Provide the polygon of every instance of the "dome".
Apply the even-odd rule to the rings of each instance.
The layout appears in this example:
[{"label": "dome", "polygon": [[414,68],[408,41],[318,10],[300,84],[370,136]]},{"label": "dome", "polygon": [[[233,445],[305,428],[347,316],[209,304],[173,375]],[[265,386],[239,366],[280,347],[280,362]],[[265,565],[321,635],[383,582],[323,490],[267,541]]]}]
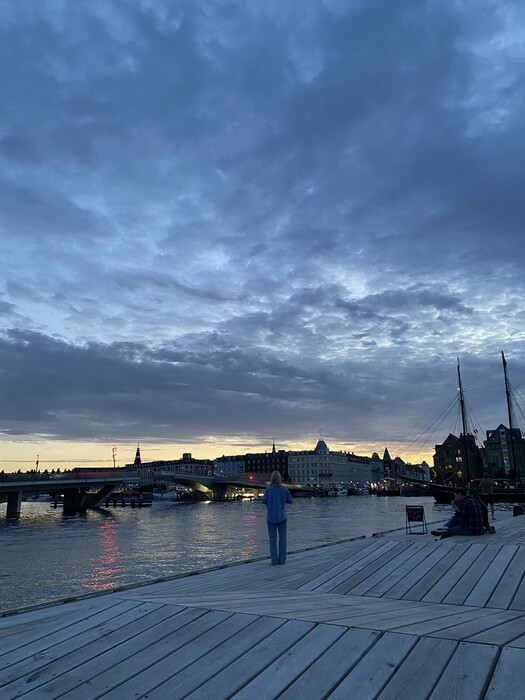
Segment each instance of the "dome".
[{"label": "dome", "polygon": [[320,439],[317,444],[315,450],[315,452],[319,453],[324,452],[329,452],[328,447],[324,440]]}]

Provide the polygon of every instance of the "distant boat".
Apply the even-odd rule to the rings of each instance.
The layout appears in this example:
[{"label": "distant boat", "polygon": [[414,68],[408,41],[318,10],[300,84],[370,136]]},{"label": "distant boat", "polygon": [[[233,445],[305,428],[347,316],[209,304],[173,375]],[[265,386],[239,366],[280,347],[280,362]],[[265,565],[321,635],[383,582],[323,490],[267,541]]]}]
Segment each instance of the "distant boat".
[{"label": "distant boat", "polygon": [[171,499],[173,495],[173,492],[171,491],[166,490],[162,491],[160,490],[154,489],[151,494],[153,500],[165,500],[167,501]]},{"label": "distant boat", "polygon": [[385,497],[402,496],[401,488],[397,486],[392,486],[384,488],[378,488],[376,495],[379,496]]},{"label": "distant boat", "polygon": [[338,487],[333,487],[329,488],[327,495],[331,497],[347,496],[348,494],[348,489],[342,486],[336,486]]}]

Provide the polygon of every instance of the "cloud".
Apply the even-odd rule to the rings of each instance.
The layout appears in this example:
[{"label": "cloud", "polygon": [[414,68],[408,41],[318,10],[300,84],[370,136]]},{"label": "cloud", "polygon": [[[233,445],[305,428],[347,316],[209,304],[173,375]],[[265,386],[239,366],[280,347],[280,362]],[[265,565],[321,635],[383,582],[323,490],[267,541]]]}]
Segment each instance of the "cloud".
[{"label": "cloud", "polygon": [[[293,2],[138,1],[95,0],[87,4],[4,4],[0,46],[0,74],[4,97],[0,111],[0,222],[2,355],[11,372],[0,405],[7,434],[44,434],[67,440],[116,435],[132,440],[146,434],[154,440],[239,434],[298,436],[329,426],[337,440],[384,441],[388,435],[398,436],[442,384],[458,354],[473,366],[492,364],[502,346],[520,367],[524,308],[523,199],[520,187],[525,167],[521,135],[524,73],[519,44],[524,18],[516,3],[491,3],[478,13],[470,4],[315,1],[306,9]],[[480,399],[488,417],[493,396]]]}]

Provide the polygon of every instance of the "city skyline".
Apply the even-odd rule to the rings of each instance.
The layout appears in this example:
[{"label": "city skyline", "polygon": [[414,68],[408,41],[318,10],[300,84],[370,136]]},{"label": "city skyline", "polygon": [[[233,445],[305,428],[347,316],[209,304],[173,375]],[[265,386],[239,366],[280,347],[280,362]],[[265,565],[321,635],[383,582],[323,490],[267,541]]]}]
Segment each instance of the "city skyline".
[{"label": "city skyline", "polygon": [[368,455],[385,449],[413,463],[426,459],[456,424],[456,361],[460,358],[465,391],[479,434],[507,421],[500,352],[504,349],[515,393],[525,396],[525,248],[523,244],[525,149],[522,136],[525,12],[519,2],[458,3],[316,0],[310,3],[200,0],[95,0],[89,3],[16,3],[0,0],[2,44],[0,66],[4,97],[0,115],[0,246],[3,268],[0,285],[0,470],[45,465],[111,464],[111,447],[118,446],[117,463],[130,462],[138,443],[156,459],[178,458],[184,451],[203,458],[271,448],[272,440],[285,449],[311,449],[321,433],[331,448]]}]

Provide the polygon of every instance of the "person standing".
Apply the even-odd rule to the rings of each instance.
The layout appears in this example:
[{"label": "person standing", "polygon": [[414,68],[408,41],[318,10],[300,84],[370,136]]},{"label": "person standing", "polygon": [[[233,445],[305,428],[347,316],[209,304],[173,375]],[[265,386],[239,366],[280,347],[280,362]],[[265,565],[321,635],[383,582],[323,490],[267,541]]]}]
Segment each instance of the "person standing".
[{"label": "person standing", "polygon": [[489,477],[489,473],[485,471],[482,478],[479,483],[479,487],[481,490],[482,497],[486,504],[490,507],[492,519],[495,520],[494,505],[494,497],[493,493],[494,487],[494,481]]},{"label": "person standing", "polygon": [[[277,470],[271,473],[270,483],[263,495],[261,501],[267,508],[267,523],[269,539],[271,565],[284,565],[286,560],[287,540],[287,523],[286,504],[293,502],[292,496],[287,488],[282,485],[281,480],[281,475]],[[277,537],[279,541],[277,546]]]}]

